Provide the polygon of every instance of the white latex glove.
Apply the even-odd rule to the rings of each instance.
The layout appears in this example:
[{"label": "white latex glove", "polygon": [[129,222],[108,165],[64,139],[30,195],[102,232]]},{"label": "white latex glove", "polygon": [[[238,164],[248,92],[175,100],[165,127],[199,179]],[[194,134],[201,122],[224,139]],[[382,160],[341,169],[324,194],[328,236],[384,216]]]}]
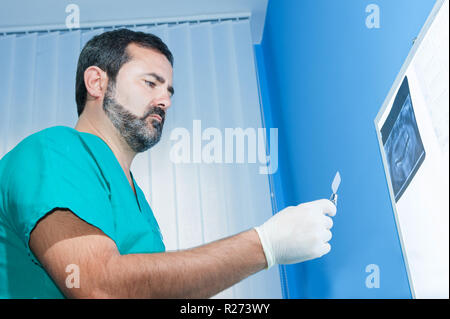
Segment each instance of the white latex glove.
[{"label": "white latex glove", "polygon": [[322,199],[305,203],[296,206],[287,207],[273,216],[262,225],[255,228],[260,238],[268,265],[267,270],[275,264],[290,264],[297,263],[317,258],[326,254],[330,251],[331,247],[328,242],[332,237],[330,230],[333,225],[332,219],[325,215],[334,216],[336,213],[336,207],[329,199]]}]

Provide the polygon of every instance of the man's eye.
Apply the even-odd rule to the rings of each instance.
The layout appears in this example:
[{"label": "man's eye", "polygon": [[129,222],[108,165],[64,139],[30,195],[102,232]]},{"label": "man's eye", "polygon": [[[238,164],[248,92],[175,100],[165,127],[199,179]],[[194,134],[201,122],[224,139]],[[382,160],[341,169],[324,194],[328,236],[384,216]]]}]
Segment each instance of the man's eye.
[{"label": "man's eye", "polygon": [[145,81],[146,85],[147,85],[153,88],[154,86],[155,88],[155,83],[150,81]]}]

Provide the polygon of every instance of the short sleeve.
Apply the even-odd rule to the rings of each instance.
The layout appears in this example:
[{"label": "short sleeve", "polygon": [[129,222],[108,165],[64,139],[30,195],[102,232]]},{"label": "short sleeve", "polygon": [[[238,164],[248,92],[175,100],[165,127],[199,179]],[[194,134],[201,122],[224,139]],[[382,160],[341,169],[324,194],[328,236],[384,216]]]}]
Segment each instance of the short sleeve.
[{"label": "short sleeve", "polygon": [[40,265],[29,247],[30,234],[40,220],[55,209],[68,209],[84,221],[98,228],[111,238],[114,238],[114,227],[111,212],[109,185],[105,179],[91,152],[76,135],[56,136],[48,133],[23,140],[8,156],[8,172],[4,174],[5,180],[3,185],[6,204],[8,208],[8,216],[12,225],[21,239],[32,261]]}]

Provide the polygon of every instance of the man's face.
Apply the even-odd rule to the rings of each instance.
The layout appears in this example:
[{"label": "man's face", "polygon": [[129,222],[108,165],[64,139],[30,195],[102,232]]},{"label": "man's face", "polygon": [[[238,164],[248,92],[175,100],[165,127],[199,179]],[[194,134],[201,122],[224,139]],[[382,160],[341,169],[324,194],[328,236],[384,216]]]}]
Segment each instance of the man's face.
[{"label": "man's face", "polygon": [[141,47],[132,43],[126,49],[131,59],[121,67],[117,75],[115,83],[108,83],[108,88],[103,101],[103,109],[115,127],[131,148],[137,153],[146,151],[157,143],[160,139],[165,118],[166,110],[171,106],[171,97],[173,93],[172,82],[172,66],[164,55],[155,50]]}]

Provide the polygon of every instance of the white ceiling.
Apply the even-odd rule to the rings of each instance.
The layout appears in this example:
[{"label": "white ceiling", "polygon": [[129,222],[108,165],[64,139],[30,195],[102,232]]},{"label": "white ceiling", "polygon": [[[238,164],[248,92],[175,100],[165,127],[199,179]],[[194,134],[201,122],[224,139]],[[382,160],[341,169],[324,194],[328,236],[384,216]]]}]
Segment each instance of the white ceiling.
[{"label": "white ceiling", "polygon": [[42,0],[38,1],[32,0],[3,1],[0,11],[0,32],[26,27],[46,26],[57,25],[64,26],[67,13],[65,12],[66,6],[72,3],[77,4],[80,9],[80,25],[91,23],[99,23],[103,22],[137,20],[145,21],[154,19],[160,20],[183,17],[204,16],[205,18],[211,16],[225,16],[240,13],[250,13],[253,42],[260,43],[264,25],[268,0],[131,0],[123,1],[101,0]]}]

